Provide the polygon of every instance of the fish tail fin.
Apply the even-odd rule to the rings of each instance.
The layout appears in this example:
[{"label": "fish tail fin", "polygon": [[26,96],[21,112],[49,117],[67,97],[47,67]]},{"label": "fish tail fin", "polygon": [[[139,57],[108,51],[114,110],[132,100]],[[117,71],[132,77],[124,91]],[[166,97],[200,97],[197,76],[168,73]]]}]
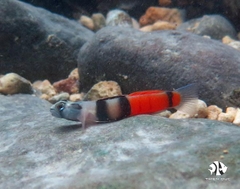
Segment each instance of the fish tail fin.
[{"label": "fish tail fin", "polygon": [[176,90],[181,96],[181,103],[176,107],[174,108],[181,112],[189,114],[190,116],[194,116],[197,112],[198,97],[197,90],[198,92],[198,88],[197,84],[193,83],[195,84],[190,84],[186,86],[180,88]]}]

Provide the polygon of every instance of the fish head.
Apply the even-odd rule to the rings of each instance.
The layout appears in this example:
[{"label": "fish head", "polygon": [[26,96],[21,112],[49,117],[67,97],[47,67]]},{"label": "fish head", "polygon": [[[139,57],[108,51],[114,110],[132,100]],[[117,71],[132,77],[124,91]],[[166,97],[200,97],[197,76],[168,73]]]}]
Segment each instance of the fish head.
[{"label": "fish head", "polygon": [[76,121],[80,121],[79,118],[80,114],[81,116],[82,108],[81,103],[77,103],[66,101],[59,101],[50,108],[50,113],[51,111],[52,116],[59,118],[64,118],[70,120]]}]

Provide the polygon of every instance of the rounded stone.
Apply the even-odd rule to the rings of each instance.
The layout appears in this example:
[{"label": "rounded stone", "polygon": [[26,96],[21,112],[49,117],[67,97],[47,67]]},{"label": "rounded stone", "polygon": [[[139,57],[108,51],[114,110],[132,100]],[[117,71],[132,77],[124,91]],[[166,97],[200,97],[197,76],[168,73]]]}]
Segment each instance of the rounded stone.
[{"label": "rounded stone", "polygon": [[30,82],[26,79],[15,73],[8,73],[0,78],[0,93],[7,95],[8,94],[14,94],[21,93],[32,94],[33,92],[32,86]]}]

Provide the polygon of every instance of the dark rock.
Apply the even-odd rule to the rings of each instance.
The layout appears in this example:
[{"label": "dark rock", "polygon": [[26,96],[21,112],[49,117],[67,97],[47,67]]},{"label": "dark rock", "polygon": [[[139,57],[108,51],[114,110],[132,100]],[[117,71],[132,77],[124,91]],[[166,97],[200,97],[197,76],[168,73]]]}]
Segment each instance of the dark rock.
[{"label": "dark rock", "polygon": [[134,91],[154,89],[160,89],[171,90],[195,82],[199,84],[199,97],[210,104],[215,104],[222,107],[240,105],[239,98],[233,99],[232,90],[239,89],[240,77],[240,52],[215,40],[207,39],[190,33],[177,31],[162,31],[149,33],[145,33],[129,28],[107,27],[97,32],[92,40],[84,45],[80,50],[78,62],[80,78],[80,90],[87,91],[96,83],[101,80],[112,80],[118,82],[121,87],[124,94],[130,93]]},{"label": "dark rock", "polygon": [[126,0],[80,0],[82,1],[76,0],[60,0],[56,1],[40,0],[21,0],[30,3],[36,6],[44,7],[46,9],[59,14],[66,16],[70,18],[74,18],[78,19],[80,16],[78,15],[84,15],[91,16],[91,14],[98,12],[103,13],[105,16],[110,10],[115,9],[121,9],[127,11],[131,16],[136,18],[137,19],[144,14],[145,10],[150,6],[158,6],[158,0],[130,0],[132,1]]},{"label": "dark rock", "polygon": [[201,18],[195,19],[193,19],[180,25],[177,29],[181,31],[188,31],[202,36],[205,35],[209,36],[214,39],[221,39],[226,36],[230,36],[232,38],[236,38],[237,36],[237,34],[234,28],[228,20],[222,16],[218,15],[206,15]]},{"label": "dark rock", "polygon": [[[152,116],[139,116],[108,124],[90,127],[84,133],[76,123],[52,117],[49,111],[50,103],[29,95],[0,96],[0,147],[0,188],[121,188],[216,188],[237,188],[240,183],[239,160],[240,128],[231,124],[201,119],[196,120],[192,119],[174,120]],[[228,167],[227,172],[221,176],[210,175],[209,166],[214,161],[220,161]],[[206,178],[219,178],[219,181],[206,180]]]},{"label": "dark rock", "polygon": [[14,72],[19,74],[27,79],[32,80],[43,79],[47,78],[50,80],[55,81],[61,78],[65,78],[74,67],[75,69],[77,62],[76,57],[80,47],[93,36],[93,32],[88,30],[78,23],[52,13],[40,8],[36,8],[32,6],[22,2],[10,0],[0,0],[0,18],[1,16],[0,25],[0,44],[1,42],[0,52],[1,56],[0,61],[0,74],[4,74],[8,72]]},{"label": "dark rock", "polygon": [[124,10],[128,12],[131,17],[138,19],[142,16],[148,7],[153,6],[159,6],[159,1],[161,6],[167,6],[173,8],[178,8],[185,9],[187,14],[186,15],[188,20],[195,18],[200,17],[207,14],[219,14],[224,16],[232,22],[238,31],[240,30],[240,21],[239,23],[240,7],[239,0],[220,0],[200,0],[174,0],[170,1],[162,0],[164,1],[158,0],[102,0],[59,0],[55,1],[43,0],[21,0],[32,4],[36,6],[44,7],[46,9],[59,14],[66,16],[70,18],[74,18],[78,19],[82,14],[89,16],[94,13],[100,12],[106,15],[108,11],[116,8]]},{"label": "dark rock", "polygon": [[226,18],[231,21],[237,30],[238,32],[240,29],[240,24],[239,20],[240,12],[240,5],[239,0],[230,0],[232,1],[226,0],[220,0],[222,1],[216,0],[207,0],[209,1],[201,0],[202,1],[196,0],[173,0],[175,1],[171,1],[171,7],[176,7],[181,8],[186,10],[186,15],[188,20],[195,18],[201,17],[201,16],[209,14],[218,14],[222,15]]},{"label": "dark rock", "polygon": [[93,13],[98,11],[97,8],[97,0],[80,0],[82,1],[76,0],[56,0],[52,1],[46,0],[20,0],[26,2],[27,2],[35,6],[44,8],[54,13],[56,13],[64,16],[70,18],[74,18],[78,19],[80,15],[82,14],[90,16]]}]

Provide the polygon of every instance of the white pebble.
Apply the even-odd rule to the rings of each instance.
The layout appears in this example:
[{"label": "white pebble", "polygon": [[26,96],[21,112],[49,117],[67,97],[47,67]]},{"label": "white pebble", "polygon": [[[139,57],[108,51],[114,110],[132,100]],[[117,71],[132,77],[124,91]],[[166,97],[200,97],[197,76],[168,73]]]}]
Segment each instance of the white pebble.
[{"label": "white pebble", "polygon": [[236,115],[233,121],[233,123],[240,126],[240,110],[238,107],[237,110]]}]

